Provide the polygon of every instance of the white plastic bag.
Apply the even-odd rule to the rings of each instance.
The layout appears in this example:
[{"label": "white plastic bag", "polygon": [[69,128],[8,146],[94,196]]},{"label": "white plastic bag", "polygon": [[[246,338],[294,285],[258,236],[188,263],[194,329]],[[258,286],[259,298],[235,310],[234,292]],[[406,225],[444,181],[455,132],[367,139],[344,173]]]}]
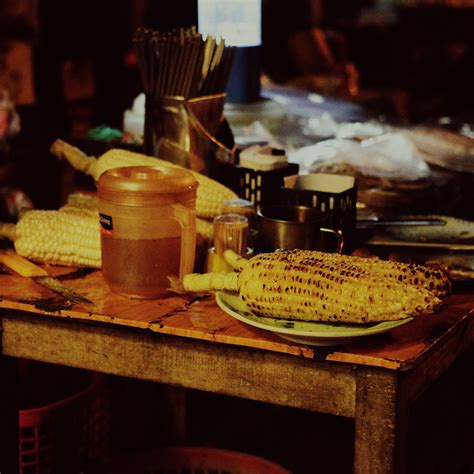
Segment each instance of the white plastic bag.
[{"label": "white plastic bag", "polygon": [[364,175],[397,180],[412,181],[428,177],[430,173],[429,167],[423,159],[412,142],[407,137],[397,133],[387,133],[382,135],[370,138],[360,142],[347,139],[338,139],[326,140],[310,146],[304,147],[289,153],[289,161],[300,165],[300,173],[313,172],[322,164],[328,165],[333,164],[348,164]]}]

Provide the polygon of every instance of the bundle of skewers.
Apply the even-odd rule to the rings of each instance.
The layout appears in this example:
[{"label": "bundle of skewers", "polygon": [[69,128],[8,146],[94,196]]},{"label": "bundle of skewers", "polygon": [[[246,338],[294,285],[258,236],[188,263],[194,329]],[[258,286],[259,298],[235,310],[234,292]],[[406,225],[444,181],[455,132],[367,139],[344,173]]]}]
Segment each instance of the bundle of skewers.
[{"label": "bundle of skewers", "polygon": [[[223,38],[218,41],[212,36],[203,37],[194,27],[163,32],[146,28],[140,28],[134,33],[133,41],[137,54],[140,73],[146,98],[145,109],[144,146],[147,154],[154,155],[161,152],[160,143],[166,143],[167,139],[161,140],[163,132],[163,103],[171,100],[186,101],[193,99],[206,99],[224,96],[236,48],[225,45]],[[170,160],[187,167],[186,156],[180,156],[179,151],[183,144],[173,144],[171,154],[179,154]],[[181,130],[173,130],[173,137],[183,134]],[[222,100],[217,100],[216,104],[223,104]]]},{"label": "bundle of skewers", "polygon": [[236,48],[232,46],[227,46],[222,38],[218,41],[212,36],[203,37],[194,27],[162,32],[146,28],[140,28],[134,33],[133,42],[137,53],[140,72],[145,93],[152,97],[180,96],[186,99],[224,93],[226,88]]}]

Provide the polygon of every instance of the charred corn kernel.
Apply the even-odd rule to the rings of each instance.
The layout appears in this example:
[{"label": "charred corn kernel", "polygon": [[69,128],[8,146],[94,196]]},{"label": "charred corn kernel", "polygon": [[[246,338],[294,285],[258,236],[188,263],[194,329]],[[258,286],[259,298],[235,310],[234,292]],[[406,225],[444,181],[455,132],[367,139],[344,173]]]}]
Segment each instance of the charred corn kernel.
[{"label": "charred corn kernel", "polygon": [[0,225],[0,237],[5,237],[13,241],[16,252],[20,255],[34,261],[51,264],[82,267],[101,268],[101,254],[98,216],[84,215],[78,215],[65,212],[44,210],[31,210],[23,214],[16,225],[10,224]]},{"label": "charred corn kernel", "polygon": [[[96,182],[104,171],[109,169],[119,167],[143,165],[148,166],[160,165],[183,169],[185,168],[168,161],[123,149],[113,149],[106,152],[97,159],[86,155],[83,152],[61,140],[56,140],[51,147],[51,152],[57,157],[67,159],[74,168],[87,174],[92,176]],[[228,188],[220,183],[202,174],[192,170],[186,170],[192,173],[199,185],[197,189],[196,208],[196,213],[198,217],[210,219],[220,214],[225,201],[237,198],[236,194]]]},{"label": "charred corn kernel", "polygon": [[369,270],[378,272],[381,278],[388,278],[411,284],[411,285],[428,290],[438,297],[444,296],[450,292],[451,288],[451,283],[446,273],[438,269],[429,268],[425,266],[412,263],[405,263],[399,262],[357,257],[355,264],[361,268],[365,268]]},{"label": "charred corn kernel", "polygon": [[[236,277],[239,296],[246,305],[256,314],[278,318],[299,320],[356,323],[365,323],[400,319],[432,312],[442,302],[429,291],[395,279],[383,279],[371,270],[361,268],[352,264],[351,260],[326,258],[319,252],[312,253],[296,250],[260,254],[250,259],[247,264],[243,264],[240,273],[229,273],[237,276],[230,280],[234,287]],[[188,291],[222,289],[236,290],[225,286],[227,280],[221,275],[218,280],[219,288],[214,287],[216,277],[188,275],[183,281],[184,289]]]},{"label": "charred corn kernel", "polygon": [[290,319],[319,320],[337,322],[370,322],[399,319],[432,311],[440,301],[429,292],[395,280],[384,280],[370,272],[366,272],[346,261],[326,261],[318,257],[312,258],[305,254],[298,257],[298,253],[289,251],[272,254],[260,254],[251,260],[251,265],[244,268],[240,274],[239,292],[243,301],[258,314]]},{"label": "charred corn kernel", "polygon": [[[309,251],[299,251],[296,258],[300,258],[306,255],[310,258],[318,256],[328,261],[330,260],[338,262],[344,261],[361,269],[370,271],[376,275],[381,279],[386,280],[393,279],[413,285],[420,288],[428,290],[437,296],[445,296],[451,290],[451,283],[446,273],[440,270],[417,264],[382,260],[377,258],[369,258],[359,257],[337,254],[329,254],[321,252]],[[287,258],[292,258],[291,253]]]}]

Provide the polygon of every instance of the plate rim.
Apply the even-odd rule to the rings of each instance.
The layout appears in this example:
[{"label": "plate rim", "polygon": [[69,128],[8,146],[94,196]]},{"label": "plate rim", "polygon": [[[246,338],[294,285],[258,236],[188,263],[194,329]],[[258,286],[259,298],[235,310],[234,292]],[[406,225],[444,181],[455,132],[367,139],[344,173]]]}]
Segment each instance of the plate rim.
[{"label": "plate rim", "polygon": [[[287,334],[302,337],[308,337],[318,339],[349,339],[387,332],[412,321],[416,318],[411,317],[390,321],[383,321],[378,323],[373,327],[359,330],[355,329],[356,333],[335,333],[327,332],[321,333],[299,330],[290,328],[270,326],[243,316],[237,309],[232,307],[222,299],[222,294],[230,292],[221,291],[217,291],[215,295],[216,302],[221,309],[234,318],[246,324],[276,333]],[[318,322],[313,323],[318,325]]]}]

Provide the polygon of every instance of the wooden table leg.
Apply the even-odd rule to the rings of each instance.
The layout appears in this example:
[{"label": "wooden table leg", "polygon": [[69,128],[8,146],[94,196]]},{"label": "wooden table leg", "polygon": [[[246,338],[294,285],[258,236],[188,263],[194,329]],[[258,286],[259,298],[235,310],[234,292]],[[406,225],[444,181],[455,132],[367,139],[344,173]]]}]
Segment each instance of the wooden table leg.
[{"label": "wooden table leg", "polygon": [[408,406],[403,400],[398,390],[398,373],[380,369],[358,368],[356,383],[355,432],[354,474],[403,474],[406,469],[406,448],[408,421]]}]

